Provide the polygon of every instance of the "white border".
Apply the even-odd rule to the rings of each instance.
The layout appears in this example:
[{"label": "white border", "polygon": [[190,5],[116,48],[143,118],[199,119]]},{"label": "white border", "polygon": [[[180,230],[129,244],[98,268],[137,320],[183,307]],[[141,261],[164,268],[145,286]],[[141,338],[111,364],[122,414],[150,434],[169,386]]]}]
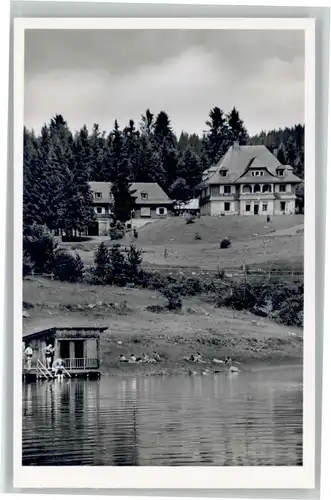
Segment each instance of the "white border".
[{"label": "white border", "polygon": [[[28,488],[124,488],[185,489],[286,488],[310,489],[315,487],[315,265],[315,144],[315,19],[82,19],[74,18],[52,19],[48,18],[26,19],[14,19],[14,174],[15,178],[14,209],[14,340],[14,486]],[[22,271],[21,267],[22,243],[22,198],[24,75],[24,33],[25,29],[222,29],[305,30],[305,128],[306,132],[305,149],[305,187],[306,191],[305,218],[305,258],[304,357],[303,466],[299,467],[96,467],[46,467],[22,466],[22,441],[21,437],[22,419],[21,347],[22,329]]]}]

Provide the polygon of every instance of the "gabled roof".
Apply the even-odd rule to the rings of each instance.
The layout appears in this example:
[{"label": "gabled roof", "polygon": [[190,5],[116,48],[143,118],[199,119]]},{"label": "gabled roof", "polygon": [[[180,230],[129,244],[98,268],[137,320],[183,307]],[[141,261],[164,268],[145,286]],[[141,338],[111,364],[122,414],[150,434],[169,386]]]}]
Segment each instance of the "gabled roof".
[{"label": "gabled roof", "polygon": [[102,194],[102,198],[95,198],[93,195],[93,203],[97,204],[108,203],[106,204],[112,203],[112,199],[110,193],[111,183],[98,181],[91,181],[93,182],[89,182],[89,184],[90,190],[94,193],[98,192]]},{"label": "gabled roof", "polygon": [[[136,204],[142,205],[159,204],[161,203],[166,204],[172,204],[172,201],[159,185],[156,183],[139,183],[133,182],[131,189],[137,191],[133,194],[136,198]],[[141,198],[141,193],[145,193],[149,196],[146,200]]]},{"label": "gabled roof", "polygon": [[[145,183],[133,182],[131,185],[131,190],[136,192],[132,196],[136,197],[136,203],[140,205],[163,204],[172,204],[172,201],[163,190],[157,183]],[[96,204],[109,203],[113,202],[110,196],[111,184],[110,182],[98,182],[94,181],[89,183],[90,189],[93,193],[98,192],[102,193],[102,198],[93,198],[93,202]],[[141,199],[141,192],[147,193],[148,196],[147,199]]]},{"label": "gabled roof", "polygon": [[[244,175],[249,168],[267,169],[267,170],[271,176],[276,176],[276,171],[278,167],[282,167],[286,168],[286,166],[282,165],[279,161],[265,146],[261,145],[254,146],[248,145],[232,145],[221,159],[217,165],[217,171],[204,180],[204,184],[228,184],[233,183],[242,176]],[[288,176],[284,177],[284,182],[301,182],[301,179],[295,176],[292,172],[288,172]],[[229,174],[225,177],[221,177],[219,173],[221,169],[227,169]]]}]

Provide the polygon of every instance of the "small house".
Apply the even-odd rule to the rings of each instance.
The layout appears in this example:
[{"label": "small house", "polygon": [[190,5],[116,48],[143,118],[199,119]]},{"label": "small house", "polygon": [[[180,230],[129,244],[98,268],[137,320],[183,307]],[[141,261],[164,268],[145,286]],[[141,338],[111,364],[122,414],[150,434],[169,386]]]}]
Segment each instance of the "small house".
[{"label": "small house", "polygon": [[[54,359],[60,358],[63,360],[65,368],[70,375],[99,375],[100,363],[100,334],[109,327],[54,327],[24,335],[23,338],[23,353],[28,344],[32,348],[33,352],[30,372],[38,378],[38,374],[41,375],[46,365],[46,346],[50,344],[54,347]],[[23,362],[23,373],[26,373],[25,359]]]},{"label": "small house", "polygon": [[[133,196],[135,199],[135,206],[132,215],[135,220],[152,219],[158,219],[167,217],[173,208],[173,202],[158,184],[154,182],[133,182],[130,187],[133,192]],[[92,196],[96,221],[88,229],[88,236],[108,236],[110,227],[113,220],[112,214],[113,204],[113,198],[111,194],[111,182],[90,182],[89,185]]]},{"label": "small house", "polygon": [[144,183],[136,182],[132,184],[132,190],[135,190],[134,197],[135,197],[134,218],[141,218],[158,219],[167,217],[172,210],[173,206],[173,202],[157,183]]}]

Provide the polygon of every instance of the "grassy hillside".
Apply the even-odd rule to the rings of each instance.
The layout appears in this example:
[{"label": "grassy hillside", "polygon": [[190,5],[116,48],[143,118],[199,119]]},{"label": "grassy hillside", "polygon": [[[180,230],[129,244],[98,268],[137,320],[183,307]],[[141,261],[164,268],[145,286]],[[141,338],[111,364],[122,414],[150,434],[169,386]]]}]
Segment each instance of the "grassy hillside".
[{"label": "grassy hillside", "polygon": [[[238,268],[244,263],[248,265],[254,265],[268,269],[272,267],[302,269],[303,265],[303,216],[284,216],[272,217],[271,222],[267,224],[264,217],[202,217],[193,224],[186,224],[185,219],[180,217],[161,220],[150,223],[139,229],[139,240],[133,240],[135,244],[144,251],[144,264],[153,267],[180,267],[200,270],[214,270],[218,268]],[[95,239],[85,243],[71,244],[65,244],[66,248],[80,253],[86,265],[92,265],[94,253],[101,239]],[[231,238],[232,244],[231,248],[220,250],[219,245],[220,240],[225,237]],[[129,244],[132,240],[128,234],[120,244]],[[197,232],[201,239],[194,239]],[[113,244],[108,239],[107,244]]]},{"label": "grassy hillside", "polygon": [[[211,217],[207,216],[201,217],[193,224],[186,224],[185,219],[181,217],[169,218],[147,224],[139,230],[139,242],[142,246],[147,245],[163,245],[171,243],[180,245],[193,243],[198,244],[202,242],[207,243],[219,243],[220,239],[227,237],[234,241],[248,241],[256,239],[256,235],[262,236],[267,235],[271,235],[273,231],[277,231],[290,230],[294,236],[303,223],[303,215],[296,216],[276,216],[272,218],[270,223],[266,223],[266,217],[247,217],[243,216]],[[202,240],[194,240],[195,232],[199,232]]]},{"label": "grassy hillside", "polygon": [[[190,363],[184,361],[183,357],[200,352],[207,363],[202,366],[193,366],[200,371],[208,367],[211,372],[217,367],[212,362],[213,357],[224,359],[228,354],[237,362],[243,363],[240,369],[244,370],[255,364],[263,362],[264,366],[270,364],[302,362],[302,330],[295,327],[290,328],[296,335],[288,335],[289,328],[254,316],[248,313],[216,308],[201,298],[193,298],[185,299],[182,313],[153,313],[146,310],[147,305],[163,303],[164,299],[156,292],[112,287],[63,283],[41,279],[30,278],[23,281],[23,290],[24,300],[30,303],[29,313],[30,317],[23,319],[24,332],[31,332],[54,326],[87,326],[91,325],[108,326],[108,330],[102,335],[101,342],[102,372],[107,373],[135,373],[141,371],[155,373],[187,373],[192,367]],[[117,358],[122,354],[128,356],[133,353],[139,356],[143,353],[152,355],[155,350],[162,356],[162,363],[155,365],[131,365],[120,363]]]}]

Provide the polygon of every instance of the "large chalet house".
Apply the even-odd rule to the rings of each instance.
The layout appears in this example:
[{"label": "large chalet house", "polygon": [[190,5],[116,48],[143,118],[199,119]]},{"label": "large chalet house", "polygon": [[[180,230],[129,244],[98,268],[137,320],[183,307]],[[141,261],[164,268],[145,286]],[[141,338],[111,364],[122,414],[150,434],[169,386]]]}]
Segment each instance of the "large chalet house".
[{"label": "large chalet house", "polygon": [[303,181],[293,174],[293,167],[286,165],[282,165],[276,157],[264,146],[242,146],[236,141],[228,150],[218,164],[204,171],[202,182],[199,187],[200,195],[200,207],[202,215],[225,215],[229,214],[236,215],[265,215],[294,214],[296,201],[295,187]]},{"label": "large chalet house", "polygon": [[[135,207],[132,215],[134,219],[157,219],[166,217],[173,207],[173,202],[157,183],[145,183],[133,182],[130,190],[135,191],[133,195],[135,198]],[[89,186],[92,194],[94,210],[96,215],[96,223],[88,229],[89,235],[108,235],[109,230],[112,219],[112,208],[113,200],[110,194],[111,187],[111,183],[107,182],[90,182]]]}]

